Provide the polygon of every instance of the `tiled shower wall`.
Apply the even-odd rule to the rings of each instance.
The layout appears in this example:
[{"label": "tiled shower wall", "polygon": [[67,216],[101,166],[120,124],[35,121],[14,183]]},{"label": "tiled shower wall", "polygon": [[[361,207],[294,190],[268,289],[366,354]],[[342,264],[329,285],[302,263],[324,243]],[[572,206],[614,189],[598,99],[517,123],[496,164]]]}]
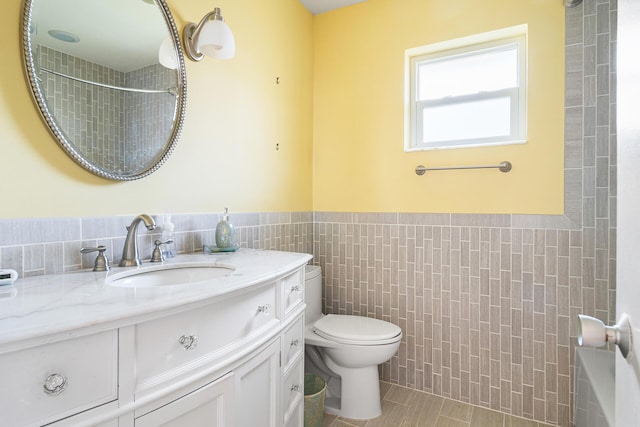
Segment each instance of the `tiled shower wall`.
[{"label": "tiled shower wall", "polygon": [[123,97],[126,128],[125,126],[126,154],[124,161],[125,173],[132,173],[138,171],[141,166],[145,167],[150,164],[159,151],[163,149],[170,136],[172,128],[172,122],[176,115],[177,101],[177,72],[166,68],[157,63],[125,74],[125,83],[126,87],[160,90],[172,89],[172,93],[128,93]]},{"label": "tiled shower wall", "polygon": [[[168,140],[176,108],[176,96],[169,93],[156,93],[150,94],[115,90],[80,82],[64,77],[41,72],[43,91],[46,95],[48,105],[65,135],[90,162],[98,164],[107,171],[121,171],[127,174],[136,173],[141,165],[147,165]],[[39,65],[54,71],[93,82],[123,87],[161,90],[176,89],[177,73],[158,64],[127,72],[122,72],[72,56],[40,45],[36,56]]]},{"label": "tiled shower wall", "polygon": [[[21,277],[74,271],[93,267],[95,254],[80,255],[80,249],[84,247],[107,246],[106,254],[114,267],[120,261],[126,235],[126,226],[130,224],[135,215],[128,216],[48,219],[0,219],[0,267],[16,269]],[[250,248],[312,253],[312,214],[308,212],[288,212],[284,213],[237,213],[230,217],[235,226],[237,242],[244,248]],[[175,226],[175,236],[178,253],[202,252],[203,246],[215,244],[215,226],[222,216],[215,214],[194,214],[190,215],[172,215],[172,221]],[[161,238],[161,228],[150,232],[141,223],[138,229],[139,252],[142,259],[149,259],[153,248],[153,240]],[[163,216],[159,215],[155,217],[157,225],[163,224]]]},{"label": "tiled shower wall", "polygon": [[401,326],[404,334],[399,353],[382,367],[382,378],[401,385],[552,424],[569,427],[572,417],[573,351],[576,344],[576,314],[592,314],[608,323],[615,323],[615,214],[616,192],[615,66],[616,1],[586,0],[580,6],[566,11],[565,210],[564,216],[424,214],[381,213],[377,214],[315,212],[314,217],[314,261],[323,267],[326,312],[365,315],[391,321]]},{"label": "tiled shower wall", "polygon": [[[88,161],[95,163],[98,155],[103,163],[111,170],[121,163],[124,157],[123,148],[121,143],[124,139],[123,113],[120,92],[82,83],[63,77],[44,72],[40,72],[42,91],[46,97],[49,110],[55,116],[61,130],[80,152],[84,153]],[[64,74],[104,84],[124,86],[124,78],[123,74],[41,45],[37,49],[37,61],[40,66]],[[87,122],[86,117],[93,117],[92,121]]]}]

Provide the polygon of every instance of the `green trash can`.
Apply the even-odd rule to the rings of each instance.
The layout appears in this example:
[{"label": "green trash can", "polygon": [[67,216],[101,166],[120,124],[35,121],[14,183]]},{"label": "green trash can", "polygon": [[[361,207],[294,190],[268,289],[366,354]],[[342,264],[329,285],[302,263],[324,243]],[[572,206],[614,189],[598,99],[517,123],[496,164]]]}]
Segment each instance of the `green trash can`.
[{"label": "green trash can", "polygon": [[326,385],[324,380],[320,377],[314,374],[305,374],[304,379],[304,427],[322,427],[325,393]]}]

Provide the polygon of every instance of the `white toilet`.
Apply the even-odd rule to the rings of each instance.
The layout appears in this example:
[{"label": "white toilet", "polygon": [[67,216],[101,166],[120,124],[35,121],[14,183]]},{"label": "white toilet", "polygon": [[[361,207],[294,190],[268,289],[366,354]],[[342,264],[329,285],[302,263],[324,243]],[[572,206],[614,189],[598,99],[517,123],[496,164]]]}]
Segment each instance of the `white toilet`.
[{"label": "white toilet", "polygon": [[307,305],[305,313],[305,371],[321,376],[327,383],[325,402],[325,412],[353,419],[370,419],[381,415],[381,405],[379,388],[378,365],[388,361],[398,350],[402,336],[402,330],[397,326],[381,320],[353,315],[322,315],[322,285],[321,268],[317,266],[307,266],[305,272],[305,301]]}]

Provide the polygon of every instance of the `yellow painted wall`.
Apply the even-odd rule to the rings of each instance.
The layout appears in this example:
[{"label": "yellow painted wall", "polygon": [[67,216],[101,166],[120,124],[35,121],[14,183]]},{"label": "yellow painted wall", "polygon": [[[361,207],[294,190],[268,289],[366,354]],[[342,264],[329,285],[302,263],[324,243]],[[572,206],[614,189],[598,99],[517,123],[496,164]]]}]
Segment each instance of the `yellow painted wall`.
[{"label": "yellow painted wall", "polygon": [[[370,0],[348,7],[314,17],[314,142],[313,207],[319,211],[496,213],[562,214],[563,210],[564,113],[564,8],[560,0]],[[404,153],[404,53],[406,49],[527,23],[528,27],[529,78],[528,83],[528,143],[524,145]],[[430,172],[419,178],[413,170],[419,164],[437,166],[499,163],[505,160],[512,161],[514,170],[506,175],[495,170]]]},{"label": "yellow painted wall", "polygon": [[[176,150],[165,165],[149,177],[133,182],[111,182],[86,172],[65,155],[47,131],[30,96],[23,72],[20,38],[21,0],[4,2],[0,20],[1,54],[3,61],[0,77],[0,192],[2,197],[0,218],[111,215],[115,214],[215,212],[227,206],[233,211],[309,211],[312,207],[312,30],[313,16],[296,0],[218,0],[215,5],[220,7],[236,38],[236,57],[228,62],[205,59],[202,63],[187,62],[188,96],[187,115],[183,133]],[[169,5],[180,31],[186,22],[197,21],[215,6],[208,0],[168,0]],[[275,85],[275,77],[280,77],[281,85]]]},{"label": "yellow painted wall", "polygon": [[[30,97],[23,73],[20,40],[21,1],[9,1],[0,19],[1,51],[4,61],[0,78],[0,187],[3,200],[0,218],[134,214],[141,212],[212,212],[228,206],[234,211],[302,211],[306,210],[436,212],[562,213],[563,179],[564,8],[558,0],[462,0],[455,2],[436,0],[371,0],[346,8],[312,17],[297,0],[220,0],[215,6],[220,6],[237,39],[237,56],[231,61],[187,62],[188,92],[187,118],[177,149],[159,172],[135,182],[111,182],[85,172],[64,154],[45,128]],[[529,23],[529,144],[518,146],[412,153],[403,152],[404,49],[515,25]],[[418,178],[413,171],[417,164],[442,165],[493,163],[510,159],[515,169],[507,175],[494,171],[434,172]],[[180,29],[187,22],[199,20],[212,6],[209,1],[167,1]]]}]

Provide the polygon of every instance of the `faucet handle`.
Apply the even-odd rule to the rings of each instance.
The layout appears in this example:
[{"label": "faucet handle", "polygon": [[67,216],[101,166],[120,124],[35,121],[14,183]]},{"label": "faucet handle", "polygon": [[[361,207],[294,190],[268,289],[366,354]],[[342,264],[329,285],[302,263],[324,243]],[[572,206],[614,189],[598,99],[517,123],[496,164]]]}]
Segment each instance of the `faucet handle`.
[{"label": "faucet handle", "polygon": [[80,252],[84,254],[94,252],[98,252],[97,256],[94,263],[93,271],[107,271],[110,269],[109,260],[105,254],[106,246],[101,245],[96,247],[81,248]]},{"label": "faucet handle", "polygon": [[173,240],[170,239],[165,241],[157,240],[154,241],[155,248],[154,249],[151,257],[150,262],[163,262],[164,260],[164,256],[161,249],[160,250],[160,245],[173,243]]}]

